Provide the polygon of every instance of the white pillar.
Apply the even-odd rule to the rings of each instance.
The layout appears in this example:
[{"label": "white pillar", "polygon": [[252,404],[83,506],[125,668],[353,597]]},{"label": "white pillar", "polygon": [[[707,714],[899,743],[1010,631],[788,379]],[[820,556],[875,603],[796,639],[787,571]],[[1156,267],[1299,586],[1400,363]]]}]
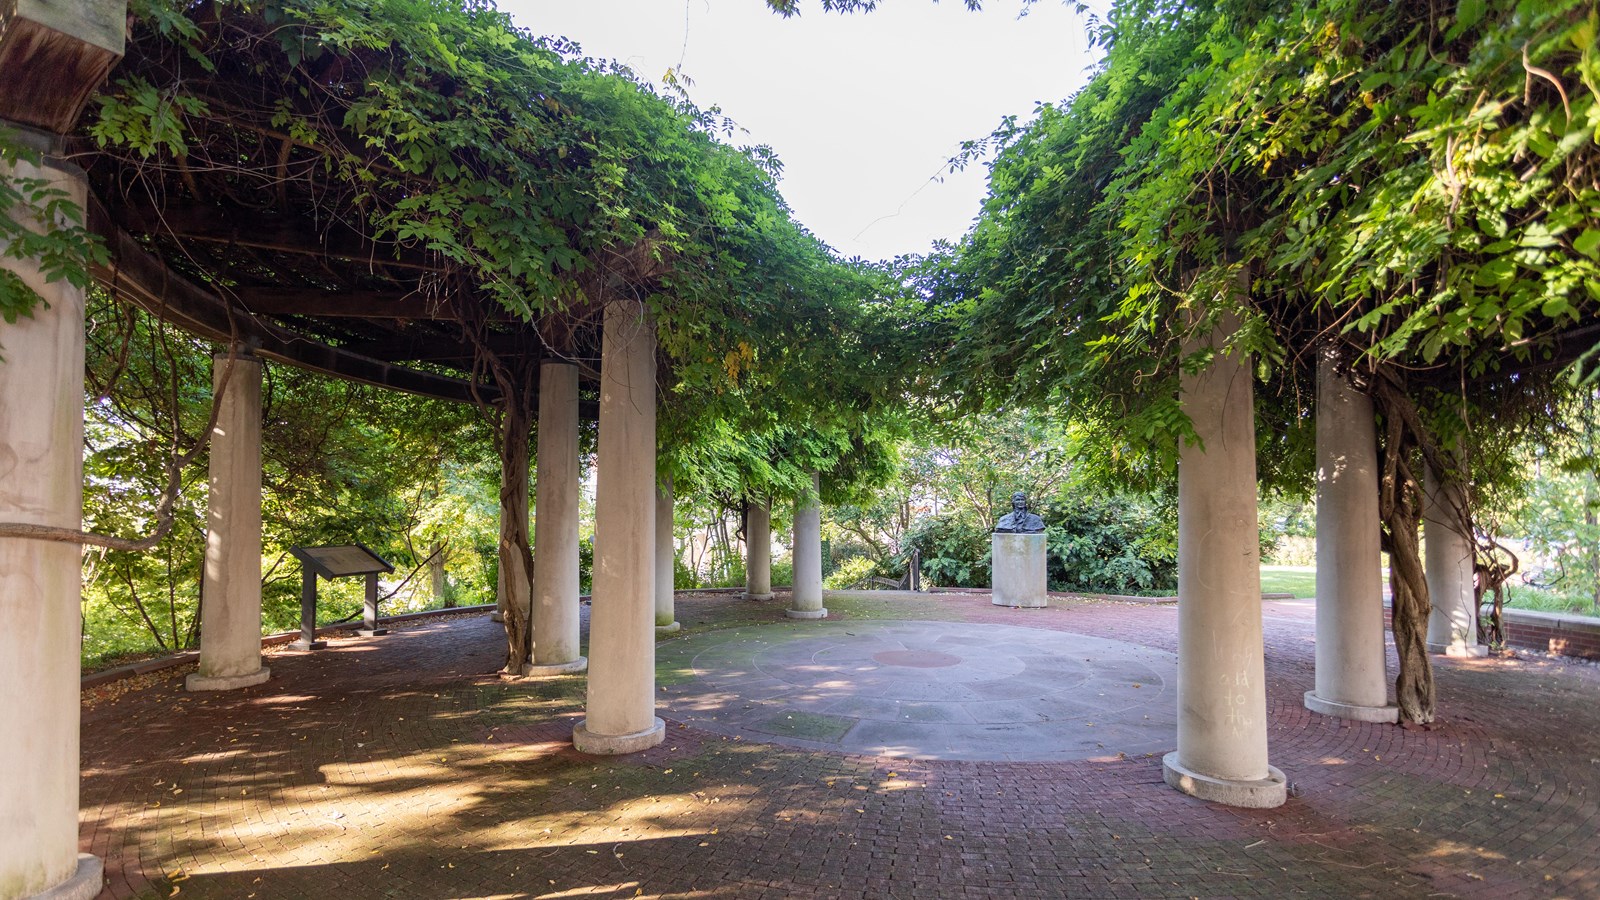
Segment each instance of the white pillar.
[{"label": "white pillar", "polygon": [[261,482],[261,411],[262,363],[256,358],[242,354],[231,359],[222,351],[213,358],[214,401],[220,408],[210,442],[208,525],[201,602],[199,670],[186,677],[188,691],[210,691],[236,689],[264,683],[271,673],[261,662]]},{"label": "white pillar", "polygon": [[504,566],[497,562],[496,601],[496,608],[490,615],[492,622],[503,623],[506,604],[506,587]]},{"label": "white pillar", "polygon": [[1431,467],[1425,467],[1424,488],[1424,539],[1425,573],[1431,607],[1426,642],[1428,652],[1455,657],[1482,657],[1488,650],[1478,642],[1474,578],[1473,540],[1465,531],[1460,510],[1465,509],[1465,499],[1459,485],[1444,486]]},{"label": "white pillar", "polygon": [[[103,867],[96,857],[78,854],[81,564],[79,545],[0,537],[0,695],[4,700],[6,725],[0,737],[0,897],[13,898],[54,891],[50,896],[89,898],[101,891]],[[84,291],[62,280],[47,283],[36,262],[6,258],[0,242],[0,264],[41,295],[48,303],[35,308],[33,316],[0,326],[0,521],[77,530],[82,522]],[[81,171],[17,163],[0,169],[0,176],[50,179],[82,208],[87,193]]]},{"label": "white pillar", "polygon": [[747,502],[746,527],[746,572],[747,586],[745,598],[749,600],[761,601],[773,599],[770,573],[771,563],[770,507],[767,502],[756,502],[752,500]]},{"label": "white pillar", "polygon": [[1398,722],[1398,708],[1387,701],[1383,615],[1377,456],[1374,412],[1370,397],[1354,389],[1339,368],[1338,348],[1332,343],[1319,347],[1316,404],[1317,506],[1317,538],[1315,688],[1304,695],[1305,707],[1319,713],[1357,721]]},{"label": "white pillar", "polygon": [[1179,468],[1179,646],[1177,750],[1163,758],[1167,784],[1197,797],[1230,805],[1262,808],[1279,806],[1287,799],[1284,774],[1268,764],[1258,535],[1252,374],[1247,356],[1221,354],[1222,345],[1237,327],[1237,318],[1228,315],[1210,335],[1185,343],[1185,355],[1209,344],[1220,354],[1200,374],[1180,376],[1180,399],[1203,445],[1181,445]]},{"label": "white pillar", "polygon": [[821,522],[820,479],[818,474],[813,473],[810,491],[795,500],[794,526],[792,602],[785,613],[789,618],[817,619],[826,617],[827,611],[823,606],[821,551]]},{"label": "white pillar", "polygon": [[544,675],[581,672],[587,669],[587,659],[580,655],[579,496],[579,374],[576,365],[549,360],[541,365],[537,457],[534,565],[533,662],[525,668],[525,674]]},{"label": "white pillar", "polygon": [[655,624],[658,633],[677,632],[681,627],[675,616],[675,581],[674,498],[672,478],[669,474],[658,483],[656,511],[656,577]]},{"label": "white pillar", "polygon": [[591,664],[587,687],[586,718],[575,727],[573,738],[577,750],[597,754],[632,753],[662,742],[665,724],[655,716],[655,635],[653,627],[655,590],[656,348],[654,325],[637,301],[613,301],[606,304],[603,326],[596,515],[597,548],[594,566],[590,648]]}]

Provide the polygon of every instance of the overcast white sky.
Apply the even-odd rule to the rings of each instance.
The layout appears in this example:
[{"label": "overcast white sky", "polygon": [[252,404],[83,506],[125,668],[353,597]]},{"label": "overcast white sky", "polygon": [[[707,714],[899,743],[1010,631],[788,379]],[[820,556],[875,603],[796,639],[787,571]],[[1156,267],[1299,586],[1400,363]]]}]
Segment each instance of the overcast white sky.
[{"label": "overcast white sky", "polygon": [[889,0],[871,14],[823,14],[819,0],[804,0],[802,17],[784,19],[770,12],[764,0],[500,0],[499,5],[533,33],[562,35],[581,44],[585,55],[619,60],[658,85],[668,68],[678,68],[693,81],[689,94],[702,109],[715,105],[749,132],[734,142],[773,146],[785,165],[781,188],[800,221],[843,254],[874,259],[927,251],[935,239],[959,237],[970,226],[984,194],[986,172],[982,166],[944,177],[944,165],[965,140],[984,137],[1009,113],[1029,117],[1037,101],[1066,98],[1083,84],[1093,60],[1085,48],[1085,22],[1058,0],[1041,0],[1020,20],[1021,0],[988,0],[980,13],[969,12],[959,0]]}]

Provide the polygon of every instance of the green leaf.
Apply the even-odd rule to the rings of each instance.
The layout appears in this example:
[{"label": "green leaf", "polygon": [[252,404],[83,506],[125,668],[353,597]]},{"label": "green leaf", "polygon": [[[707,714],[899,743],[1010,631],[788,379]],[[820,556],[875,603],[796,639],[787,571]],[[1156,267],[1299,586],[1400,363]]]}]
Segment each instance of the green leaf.
[{"label": "green leaf", "polygon": [[1579,253],[1594,259],[1600,260],[1600,229],[1588,229],[1573,240],[1573,249]]},{"label": "green leaf", "polygon": [[1446,34],[1446,40],[1454,40],[1481,21],[1487,9],[1487,0],[1459,0],[1457,7],[1456,20]]}]

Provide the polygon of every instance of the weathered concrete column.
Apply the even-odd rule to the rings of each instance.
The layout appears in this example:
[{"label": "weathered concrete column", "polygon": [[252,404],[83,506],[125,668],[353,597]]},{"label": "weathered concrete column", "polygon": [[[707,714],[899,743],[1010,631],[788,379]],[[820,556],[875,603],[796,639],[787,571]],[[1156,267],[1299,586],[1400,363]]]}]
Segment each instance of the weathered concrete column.
[{"label": "weathered concrete column", "polygon": [[1455,657],[1479,657],[1487,655],[1487,648],[1478,643],[1474,577],[1473,540],[1465,531],[1460,510],[1465,508],[1465,499],[1458,485],[1445,486],[1430,466],[1426,468],[1424,479],[1424,547],[1426,579],[1431,607],[1426,640],[1428,652]]},{"label": "weathered concrete column", "polygon": [[672,478],[668,475],[658,484],[656,510],[656,557],[655,625],[657,633],[669,633],[678,631],[681,627],[675,616],[675,580],[674,499]]},{"label": "weathered concrete column", "polygon": [[821,552],[821,521],[820,476],[813,472],[811,488],[806,494],[796,499],[794,514],[793,577],[791,607],[784,612],[789,618],[816,619],[827,617],[827,611],[823,606]]},{"label": "weathered concrete column", "polygon": [[1268,764],[1257,513],[1252,377],[1248,357],[1220,354],[1238,322],[1230,315],[1210,335],[1185,343],[1185,355],[1209,344],[1220,353],[1203,372],[1181,376],[1180,399],[1203,445],[1180,446],[1179,481],[1179,646],[1177,750],[1164,758],[1164,776],[1169,785],[1199,798],[1239,806],[1263,808],[1281,805],[1287,797],[1284,773]]},{"label": "weathered concrete column", "polygon": [[1387,702],[1383,614],[1377,455],[1374,413],[1370,397],[1354,388],[1339,367],[1340,357],[1335,344],[1319,347],[1316,405],[1317,503],[1317,538],[1315,688],[1304,695],[1305,707],[1315,712],[1358,721],[1397,722],[1398,707]]},{"label": "weathered concrete column", "polygon": [[213,381],[219,410],[211,437],[206,548],[202,588],[199,669],[185,678],[188,691],[230,690],[264,683],[271,673],[261,662],[261,409],[262,363],[256,358],[242,354],[232,358],[224,351],[213,358]]},{"label": "weathered concrete column", "polygon": [[503,624],[506,605],[506,585],[504,568],[497,563],[497,576],[495,597],[496,601],[496,608],[491,614],[491,621]]},{"label": "weathered concrete column", "polygon": [[533,660],[524,674],[545,675],[584,672],[588,661],[580,655],[579,458],[579,374],[576,365],[549,360],[541,365],[537,456],[534,575]]},{"label": "weathered concrete column", "polygon": [[[0,861],[0,898],[49,897],[91,898],[102,888],[102,865],[96,857],[78,854],[80,668],[81,648],[81,562],[79,545],[0,537],[0,660],[0,697],[4,697],[6,724],[0,739]],[[31,316],[0,327],[0,521],[70,529],[82,527],[84,292],[62,280],[47,283],[36,262],[4,258],[5,243],[0,241],[0,263],[48,302]],[[81,170],[20,164],[0,169],[0,177],[43,178],[56,182],[81,208],[85,201],[85,182]]]},{"label": "weathered concrete column", "polygon": [[662,742],[665,724],[655,716],[655,636],[653,627],[655,591],[656,345],[654,326],[640,303],[614,300],[606,305],[603,324],[596,515],[597,548],[594,566],[590,648],[591,664],[587,688],[586,718],[575,727],[573,738],[577,750],[597,754],[634,753]]},{"label": "weathered concrete column", "polygon": [[769,503],[750,500],[747,505],[746,524],[746,574],[747,584],[745,599],[757,601],[771,600],[774,596],[771,584],[771,522]]}]

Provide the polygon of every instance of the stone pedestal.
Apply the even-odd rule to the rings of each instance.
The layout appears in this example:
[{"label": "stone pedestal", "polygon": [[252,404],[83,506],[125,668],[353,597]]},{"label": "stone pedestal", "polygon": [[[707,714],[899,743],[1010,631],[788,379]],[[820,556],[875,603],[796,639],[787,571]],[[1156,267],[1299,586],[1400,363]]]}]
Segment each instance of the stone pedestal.
[{"label": "stone pedestal", "polygon": [[1047,546],[1045,533],[994,533],[992,537],[992,604],[1002,606],[1028,608],[1042,608],[1048,605],[1047,582]]},{"label": "stone pedestal", "polygon": [[261,408],[262,363],[246,354],[229,359],[228,353],[219,353],[213,360],[215,400],[220,409],[211,438],[207,541],[202,588],[199,669],[185,678],[189,691],[232,690],[264,683],[271,673],[261,662]]},{"label": "stone pedestal", "polygon": [[[0,537],[0,619],[8,624],[0,633],[0,697],[4,698],[6,726],[0,737],[0,895],[24,897],[52,890],[68,897],[93,898],[103,886],[99,859],[78,854],[80,672],[81,638],[81,558],[79,545]],[[82,527],[84,292],[62,280],[47,283],[36,262],[0,257],[0,263],[48,301],[28,316],[0,327],[0,521],[73,529]],[[84,179],[80,170],[18,163],[8,169],[0,163],[0,176],[51,179],[80,206],[85,202]]]},{"label": "stone pedestal", "polygon": [[598,467],[596,490],[596,546],[591,613],[590,668],[587,686],[586,717],[573,731],[574,746],[580,751],[597,754],[631,753],[661,743],[665,725],[655,715],[655,636],[653,628],[655,595],[656,435],[656,342],[653,324],[637,301],[611,301],[604,311],[600,389]]},{"label": "stone pedestal", "polygon": [[655,626],[658,634],[676,632],[681,628],[675,617],[675,583],[674,498],[671,476],[666,476],[657,487],[656,522],[656,575]]},{"label": "stone pedestal", "polygon": [[1330,345],[1319,350],[1316,410],[1317,497],[1317,535],[1315,688],[1304,695],[1305,706],[1314,712],[1358,721],[1398,722],[1398,707],[1387,702],[1381,572],[1378,473],[1374,413],[1370,397],[1354,389],[1338,368],[1338,352]]},{"label": "stone pedestal", "polygon": [[523,671],[529,675],[553,675],[586,671],[588,662],[580,653],[579,498],[579,413],[578,368],[562,361],[541,364],[537,456],[534,574],[533,641],[532,661]]},{"label": "stone pedestal", "polygon": [[1473,543],[1462,522],[1459,510],[1465,506],[1459,487],[1445,487],[1429,466],[1424,476],[1424,539],[1425,571],[1431,607],[1426,642],[1428,652],[1454,657],[1483,657],[1488,649],[1478,642],[1474,579]]},{"label": "stone pedestal", "polygon": [[1181,401],[1202,443],[1180,446],[1179,479],[1179,653],[1177,750],[1163,758],[1164,776],[1169,786],[1202,799],[1243,807],[1266,808],[1281,805],[1287,797],[1284,773],[1268,764],[1267,731],[1259,561],[1252,373],[1247,356],[1221,353],[1227,339],[1237,327],[1237,320],[1227,316],[1210,335],[1184,346],[1186,355],[1208,345],[1219,352],[1204,371],[1181,376]]},{"label": "stone pedestal", "polygon": [[770,507],[766,502],[749,501],[746,517],[746,575],[747,583],[745,598],[749,600],[763,601],[772,599],[774,595],[771,585],[770,570],[771,566]]},{"label": "stone pedestal", "polygon": [[802,497],[796,500],[794,516],[793,577],[791,606],[785,612],[787,617],[801,619],[819,619],[828,616],[823,603],[821,556],[821,512],[819,475],[813,472],[811,489]]}]

